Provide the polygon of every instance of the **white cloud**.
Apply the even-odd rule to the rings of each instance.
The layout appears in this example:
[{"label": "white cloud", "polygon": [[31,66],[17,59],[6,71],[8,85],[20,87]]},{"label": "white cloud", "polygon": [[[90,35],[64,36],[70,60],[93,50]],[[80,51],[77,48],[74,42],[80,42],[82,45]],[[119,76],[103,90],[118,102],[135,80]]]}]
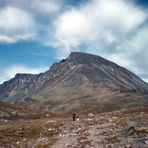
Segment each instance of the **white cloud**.
[{"label": "white cloud", "polygon": [[30,15],[26,12],[17,8],[11,7],[6,7],[1,9],[0,10],[0,42],[3,42],[12,43],[16,42],[20,40],[29,40],[34,38],[36,34],[36,30],[35,32],[36,26],[33,20]]},{"label": "white cloud", "polygon": [[61,11],[63,7],[64,1],[65,0],[22,0],[24,1],[16,0],[10,0],[12,1],[7,0],[3,1],[4,0],[0,0],[2,7],[0,4],[0,43],[14,43],[23,40],[36,40],[42,42],[43,39],[44,41],[47,35],[47,27],[51,26],[53,20]]},{"label": "white cloud", "polygon": [[31,3],[30,8],[34,11],[38,12],[40,14],[44,14],[42,15],[47,14],[52,14],[57,12],[61,9],[63,2],[63,0],[35,0],[31,1]]},{"label": "white cloud", "polygon": [[91,1],[86,5],[79,8],[74,8],[65,12],[65,13],[61,14],[56,22],[55,21],[56,27],[56,33],[55,38],[59,41],[58,43],[59,45],[69,49],[69,51],[73,49],[73,48],[77,48],[81,45],[86,43],[91,46],[97,42],[102,45],[98,45],[98,47],[101,46],[102,48],[107,47],[114,43],[119,44],[124,39],[136,29],[145,21],[147,17],[144,11],[139,8],[133,4],[124,0],[94,0],[92,1]]},{"label": "white cloud", "polygon": [[43,16],[44,14],[47,18],[49,14],[53,14],[52,15],[59,12],[63,6],[64,2],[64,0],[10,0],[12,1],[8,0],[0,0],[0,3],[4,5],[2,6],[7,6],[14,7],[18,8],[22,10],[25,10],[30,13],[30,12],[37,16],[41,15]]},{"label": "white cloud", "polygon": [[8,68],[3,70],[0,75],[0,84],[3,83],[3,82],[8,80],[12,78],[18,73],[24,73],[37,74],[43,72],[44,72],[49,68],[47,67],[35,68],[23,66],[21,65],[14,65],[10,67],[8,67]]}]

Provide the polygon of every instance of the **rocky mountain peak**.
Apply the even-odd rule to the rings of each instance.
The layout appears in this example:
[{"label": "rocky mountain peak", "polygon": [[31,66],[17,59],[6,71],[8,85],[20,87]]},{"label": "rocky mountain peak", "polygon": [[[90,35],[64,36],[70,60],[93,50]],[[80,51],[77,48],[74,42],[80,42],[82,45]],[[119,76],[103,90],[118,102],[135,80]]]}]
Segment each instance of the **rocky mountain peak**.
[{"label": "rocky mountain peak", "polygon": [[81,52],[71,52],[71,53],[67,59],[65,60],[68,62],[75,65],[80,64],[87,64],[89,65],[93,63],[93,64],[102,65],[100,64],[111,65],[109,64],[117,65],[115,64],[114,63],[107,60],[97,55],[90,54]]},{"label": "rocky mountain peak", "polygon": [[91,63],[93,58],[92,59],[92,55],[93,57],[95,56],[90,54],[79,52],[72,52],[69,56],[66,61],[77,64],[86,64]]}]

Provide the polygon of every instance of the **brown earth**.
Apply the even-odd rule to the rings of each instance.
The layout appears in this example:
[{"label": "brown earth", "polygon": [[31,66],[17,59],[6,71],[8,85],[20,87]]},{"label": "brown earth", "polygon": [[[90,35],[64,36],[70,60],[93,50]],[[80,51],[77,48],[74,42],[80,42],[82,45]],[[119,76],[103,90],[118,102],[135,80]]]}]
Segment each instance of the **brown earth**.
[{"label": "brown earth", "polygon": [[148,107],[139,107],[141,108],[136,108],[104,113],[98,114],[80,115],[80,121],[73,122],[70,116],[66,116],[46,117],[39,119],[21,120],[23,119],[16,120],[12,120],[0,119],[0,148],[12,147],[19,148],[26,148],[30,147],[41,148],[97,148],[106,148],[104,147],[113,148],[144,148],[148,147]]}]

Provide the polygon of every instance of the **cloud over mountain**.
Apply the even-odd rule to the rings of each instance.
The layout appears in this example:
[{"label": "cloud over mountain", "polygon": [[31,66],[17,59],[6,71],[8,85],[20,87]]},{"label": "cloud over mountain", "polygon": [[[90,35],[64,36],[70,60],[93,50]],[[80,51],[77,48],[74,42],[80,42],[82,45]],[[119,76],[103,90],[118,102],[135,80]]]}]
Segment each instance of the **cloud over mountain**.
[{"label": "cloud over mountain", "polygon": [[79,7],[81,8],[73,8],[65,12],[59,16],[56,22],[56,37],[59,41],[62,46],[62,44],[66,47],[70,49],[74,47],[76,48],[77,47],[82,44],[88,44],[89,46],[93,46],[93,44],[97,42],[98,46],[103,46],[103,48],[110,45],[110,46],[114,44],[116,45],[122,42],[121,41],[121,40],[125,39],[131,35],[132,35],[133,31],[139,27],[144,23],[147,18],[147,16],[145,12],[132,3],[121,0],[103,0],[105,1],[98,0],[94,0],[89,2],[84,6]]}]

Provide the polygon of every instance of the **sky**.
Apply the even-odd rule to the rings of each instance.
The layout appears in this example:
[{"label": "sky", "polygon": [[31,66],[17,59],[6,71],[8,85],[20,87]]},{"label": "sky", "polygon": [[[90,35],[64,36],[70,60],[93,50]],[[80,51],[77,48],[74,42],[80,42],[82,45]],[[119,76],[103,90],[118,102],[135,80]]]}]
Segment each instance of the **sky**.
[{"label": "sky", "polygon": [[57,62],[66,57],[73,51],[79,51],[99,55],[120,65],[128,69],[136,74],[145,81],[148,82],[148,61],[147,63],[148,55],[148,0],[30,0],[0,0],[0,84],[14,77],[16,73],[31,73],[36,74],[48,70],[53,63]]}]

